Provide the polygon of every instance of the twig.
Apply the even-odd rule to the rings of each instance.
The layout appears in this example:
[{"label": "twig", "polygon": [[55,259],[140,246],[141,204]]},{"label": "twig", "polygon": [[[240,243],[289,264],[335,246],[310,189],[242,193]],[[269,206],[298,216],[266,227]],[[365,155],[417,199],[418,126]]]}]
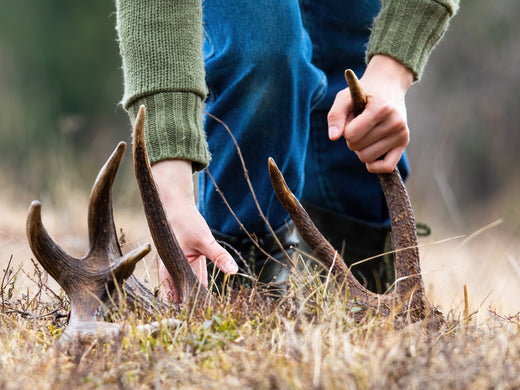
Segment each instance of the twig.
[{"label": "twig", "polygon": [[467,325],[469,322],[469,303],[468,296],[467,285],[465,284],[463,285],[464,299],[464,315]]},{"label": "twig", "polygon": [[[228,202],[219,186],[218,185],[209,170],[206,167],[205,171],[213,183],[217,192],[221,197],[224,203],[228,209],[239,225],[240,229],[243,230],[248,237],[261,252],[268,257],[272,258],[272,256],[268,253],[261,247],[259,246],[258,241],[244,226]],[[244,263],[249,269],[249,266],[245,260]],[[241,257],[239,253],[233,248],[234,252],[238,254]]]},{"label": "twig", "polygon": [[[256,195],[249,177],[247,168],[239,145],[230,129],[223,121],[212,114],[208,112],[206,112],[207,115],[222,125],[226,130],[230,136],[234,143],[237,151],[238,156],[241,162],[245,178],[256,206],[261,218],[265,223],[276,242],[284,255],[290,263],[293,268],[295,265],[291,257],[287,253],[285,249],[279,240],[270,224],[264,214],[262,210],[256,197]],[[247,232],[236,216],[228,205],[228,207],[237,221],[238,221],[241,227],[248,236],[255,244],[261,250],[256,240],[253,239],[252,235]],[[276,260],[270,255],[266,253],[262,249],[262,252],[272,259]],[[211,179],[217,188],[216,184],[212,176]],[[223,196],[222,192],[218,191],[221,196]],[[209,171],[206,169],[207,173]]]},{"label": "twig", "polygon": [[2,304],[2,313],[6,312],[5,311],[4,288],[5,290],[5,280],[8,273],[10,273],[12,260],[13,260],[13,255],[11,254],[10,258],[7,264],[7,266],[5,270],[3,275],[1,284],[0,289],[0,293]]}]

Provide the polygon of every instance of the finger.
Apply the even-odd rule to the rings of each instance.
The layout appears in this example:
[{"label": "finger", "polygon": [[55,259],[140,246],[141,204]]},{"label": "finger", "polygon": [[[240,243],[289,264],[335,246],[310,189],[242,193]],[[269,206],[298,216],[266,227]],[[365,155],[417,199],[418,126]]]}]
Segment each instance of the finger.
[{"label": "finger", "polygon": [[[354,127],[365,124],[356,119],[354,123],[347,125],[348,129],[346,129],[347,136],[346,137],[349,148],[354,151],[358,151],[366,148],[386,138],[395,143],[387,147],[390,149],[402,145],[406,146],[409,141],[409,131],[405,120],[396,111],[384,117],[376,117],[373,122],[366,122],[369,127],[378,120],[380,121],[372,128],[362,129],[355,129]],[[365,136],[359,138],[360,134]]]},{"label": "finger", "polygon": [[400,148],[398,149],[404,150],[408,143],[408,137],[399,133],[397,134],[391,134],[391,135],[381,139],[379,139],[362,149],[354,150],[361,161],[365,163],[370,163],[378,159],[379,159],[393,149]]},{"label": "finger", "polygon": [[208,277],[207,273],[206,260],[205,256],[199,256],[194,260],[190,262],[190,264],[193,270],[196,274],[201,282],[205,287],[208,287]]},{"label": "finger", "polygon": [[372,173],[389,173],[393,171],[397,165],[401,158],[404,149],[400,148],[396,148],[391,150],[387,153],[383,159],[374,161],[366,164],[367,170]]},{"label": "finger", "polygon": [[337,93],[333,104],[327,116],[328,127],[328,131],[329,139],[334,140],[332,141],[339,139],[343,134],[344,129],[347,123],[352,110],[351,104],[352,104],[351,98],[348,89],[345,89]]},{"label": "finger", "polygon": [[[375,139],[370,140],[365,140],[365,137],[373,132],[374,129],[386,130],[385,123],[388,119],[390,112],[386,106],[382,107],[379,106],[375,99],[368,97],[365,111],[348,122],[344,130],[343,136],[347,140],[349,147],[353,150],[359,149],[375,141]],[[377,131],[371,135],[380,138],[384,135]],[[360,144],[363,140],[365,144]]]},{"label": "finger", "polygon": [[[178,290],[172,277],[162,262],[161,263],[159,269],[159,278],[161,283],[163,287],[166,298],[170,301],[176,302],[180,302]],[[203,285],[207,288],[208,286],[208,280],[206,264],[206,259],[204,256],[200,256],[192,260],[190,260],[190,264],[194,272],[197,276]]]},{"label": "finger", "polygon": [[214,239],[209,245],[206,252],[208,257],[215,265],[218,268],[223,272],[227,274],[234,274],[238,272],[238,266],[232,256]]},{"label": "finger", "polygon": [[167,300],[176,303],[180,303],[180,297],[179,293],[171,276],[167,270],[162,262],[161,262],[159,266],[159,279],[164,291],[164,294]]}]

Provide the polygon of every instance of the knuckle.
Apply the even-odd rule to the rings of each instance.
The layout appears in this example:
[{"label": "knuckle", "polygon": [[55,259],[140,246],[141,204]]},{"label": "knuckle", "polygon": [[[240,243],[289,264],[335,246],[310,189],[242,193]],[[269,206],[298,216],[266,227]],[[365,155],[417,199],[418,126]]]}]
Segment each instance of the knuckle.
[{"label": "knuckle", "polygon": [[336,99],[340,99],[344,98],[344,97],[347,93],[348,90],[347,89],[344,89],[340,90],[340,91],[336,93],[335,97]]},{"label": "knuckle", "polygon": [[393,126],[396,128],[402,130],[400,131],[406,130],[407,124],[403,117],[397,113],[395,113],[393,121]]},{"label": "knuckle", "polygon": [[381,168],[381,172],[384,173],[391,173],[393,171],[394,165],[389,163],[390,164],[384,164]]},{"label": "knuckle", "polygon": [[352,138],[345,135],[346,142],[348,147],[353,151],[357,151],[359,148],[358,143],[353,140]]},{"label": "knuckle", "polygon": [[336,111],[330,110],[327,115],[327,119],[328,123],[334,123],[338,121],[339,117],[338,113]]},{"label": "knuckle", "polygon": [[394,108],[391,104],[384,102],[386,103],[382,103],[378,111],[379,117],[386,117],[390,115],[394,110]]},{"label": "knuckle", "polygon": [[378,171],[373,167],[374,166],[370,164],[366,164],[366,169],[367,167],[368,172],[373,173],[378,173]]},{"label": "knuckle", "polygon": [[363,150],[361,151],[357,151],[356,153],[358,157],[363,163],[367,163],[371,162],[371,160],[367,151]]},{"label": "knuckle", "polygon": [[403,143],[406,145],[408,145],[410,141],[410,133],[407,131],[406,130],[403,134]]},{"label": "knuckle", "polygon": [[408,144],[410,140],[410,133],[408,128],[405,122],[403,122],[403,124],[398,128],[400,129],[398,135],[399,135],[399,139],[404,145],[408,145]]},{"label": "knuckle", "polygon": [[343,133],[344,137],[349,144],[354,144],[355,142],[354,133],[349,125],[347,125],[344,130]]}]

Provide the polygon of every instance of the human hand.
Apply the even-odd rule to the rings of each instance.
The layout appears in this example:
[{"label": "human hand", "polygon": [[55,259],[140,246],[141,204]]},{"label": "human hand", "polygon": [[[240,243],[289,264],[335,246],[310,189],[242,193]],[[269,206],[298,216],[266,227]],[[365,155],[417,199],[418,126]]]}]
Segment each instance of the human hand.
[{"label": "human hand", "polygon": [[343,135],[349,148],[354,151],[370,172],[377,173],[391,172],[396,166],[409,142],[410,136],[407,120],[405,101],[405,95],[413,81],[413,74],[399,62],[390,57],[382,55],[375,55],[370,61],[360,82],[367,97],[367,104],[365,110],[359,116],[354,117],[351,97],[348,88],[339,92],[327,117],[328,121],[329,136],[330,140],[337,140]]},{"label": "human hand", "polygon": [[[206,266],[206,257],[212,260],[219,269],[227,274],[235,274],[238,270],[238,266],[231,256],[214,238],[206,222],[196,207],[193,187],[191,162],[186,160],[164,160],[152,165],[152,171],[171,226],[184,253],[192,268],[203,284],[207,287],[208,283],[208,278]],[[178,301],[178,295],[172,278],[161,261],[159,272],[159,277],[168,299]]]}]

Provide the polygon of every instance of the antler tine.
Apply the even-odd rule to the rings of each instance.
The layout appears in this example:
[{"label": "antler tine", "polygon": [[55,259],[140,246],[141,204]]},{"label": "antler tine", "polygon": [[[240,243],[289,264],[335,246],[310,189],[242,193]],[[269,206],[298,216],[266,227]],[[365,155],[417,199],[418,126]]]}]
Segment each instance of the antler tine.
[{"label": "antler tine", "polygon": [[102,251],[108,251],[114,256],[122,256],[121,249],[118,240],[113,217],[112,200],[112,189],[115,177],[121,162],[126,146],[126,142],[120,142],[104,165],[100,170],[92,188],[89,200],[88,217],[88,229],[91,252]]},{"label": "antler tine", "polygon": [[[150,251],[151,247],[147,244],[123,256],[118,240],[113,217],[112,200],[112,187],[126,148],[126,142],[120,142],[99,173],[92,188],[89,203],[88,221],[90,248],[89,256],[93,259],[101,259],[107,255],[112,258],[111,273],[118,283],[124,280],[124,285],[126,300],[131,307],[138,307],[149,315],[155,314],[158,309],[167,309],[167,303],[156,297],[151,291],[132,274],[136,264],[140,260]],[[112,297],[117,302],[119,297]]]},{"label": "antler tine", "polygon": [[[158,298],[132,274],[137,262],[143,258],[151,249],[149,243],[123,256],[118,240],[113,217],[112,198],[112,189],[116,175],[126,148],[126,142],[120,142],[99,172],[91,191],[89,200],[88,219],[88,225],[90,248],[87,256],[91,262],[98,261],[100,266],[106,266],[107,255],[110,260],[110,275],[120,284],[123,280],[127,303],[134,307],[139,307],[151,316],[160,308],[164,309],[168,306]],[[110,297],[118,303],[119,297]]]},{"label": "antler tine", "polygon": [[141,105],[134,125],[133,144],[133,150],[135,173],[140,191],[149,228],[158,253],[168,271],[174,280],[181,302],[185,301],[189,298],[197,298],[205,302],[210,296],[208,290],[200,281],[193,271],[180,246],[169,223],[157,188],[151,170],[147,155],[144,130],[145,116],[145,108]]},{"label": "antler tine", "polygon": [[346,266],[341,256],[332,246],[319,231],[301,204],[288,187],[281,173],[273,159],[269,158],[268,162],[271,181],[276,195],[286,210],[289,214],[301,236],[318,259],[324,264],[334,277],[338,285],[349,294],[349,297],[357,299],[355,303],[357,307],[361,307],[365,310],[353,314],[356,318],[361,319],[366,315],[366,311],[379,311],[385,314],[389,314],[392,307],[391,297],[383,295],[379,295],[372,292],[363,287]]},{"label": "antler tine", "polygon": [[67,254],[56,242],[49,234],[42,223],[41,214],[41,205],[39,201],[33,201],[30,207],[26,224],[26,229],[29,245],[33,253],[38,260],[49,274],[61,285],[70,275],[74,273],[74,263],[79,260]]},{"label": "antler tine", "polygon": [[359,115],[363,112],[365,108],[367,103],[367,99],[357,77],[353,71],[348,68],[345,72],[345,78],[349,87],[350,94],[352,99],[353,108],[353,112],[355,116]]},{"label": "antler tine", "polygon": [[309,247],[332,273],[340,285],[343,284],[345,278],[349,271],[343,261],[337,261],[341,260],[337,252],[321,233],[314,224],[301,204],[288,187],[282,174],[278,168],[273,158],[269,157],[268,162],[270,176],[273,188],[278,198],[291,217],[300,234]]}]

